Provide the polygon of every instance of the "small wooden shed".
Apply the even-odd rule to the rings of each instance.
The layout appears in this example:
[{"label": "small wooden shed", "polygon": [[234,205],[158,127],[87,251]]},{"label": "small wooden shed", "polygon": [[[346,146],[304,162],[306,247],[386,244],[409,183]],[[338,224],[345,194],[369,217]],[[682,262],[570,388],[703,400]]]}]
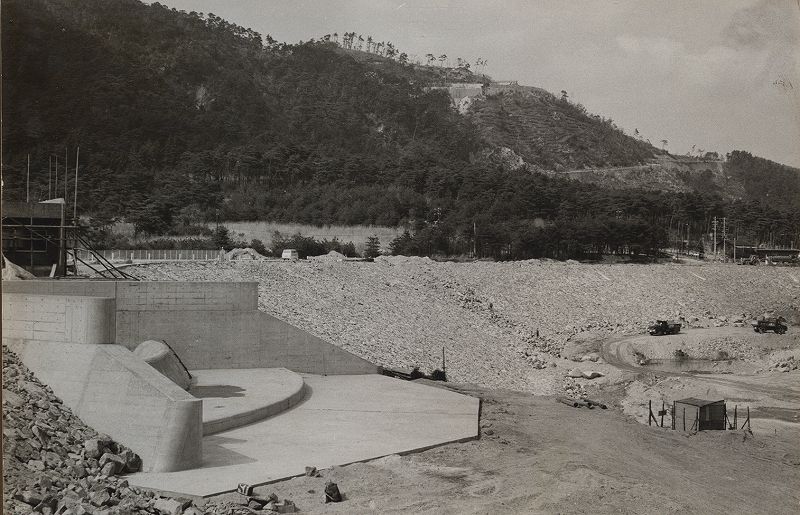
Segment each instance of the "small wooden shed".
[{"label": "small wooden shed", "polygon": [[694,398],[688,398],[679,400],[673,402],[673,429],[684,431],[715,430],[725,430],[726,412],[725,400],[706,400]]}]

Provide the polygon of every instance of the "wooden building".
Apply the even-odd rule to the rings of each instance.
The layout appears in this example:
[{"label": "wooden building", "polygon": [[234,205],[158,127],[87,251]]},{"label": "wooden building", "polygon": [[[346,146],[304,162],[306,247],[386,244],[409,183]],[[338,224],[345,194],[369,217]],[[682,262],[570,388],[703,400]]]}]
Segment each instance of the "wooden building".
[{"label": "wooden building", "polygon": [[65,205],[61,199],[56,200],[36,203],[28,202],[4,201],[2,205],[2,253],[8,260],[37,276],[48,276],[56,265],[55,275],[63,275],[66,263]]},{"label": "wooden building", "polygon": [[721,430],[726,430],[726,405],[724,400],[713,401],[694,398],[688,398],[679,400],[673,402],[673,429],[684,431]]}]

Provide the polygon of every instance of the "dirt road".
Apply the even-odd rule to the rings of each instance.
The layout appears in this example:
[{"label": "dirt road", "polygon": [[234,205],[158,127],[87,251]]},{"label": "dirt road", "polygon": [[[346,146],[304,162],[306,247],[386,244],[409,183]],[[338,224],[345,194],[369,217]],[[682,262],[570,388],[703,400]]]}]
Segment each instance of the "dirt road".
[{"label": "dirt road", "polygon": [[[724,369],[734,367],[733,360],[706,361],[706,370],[693,370],[681,371],[669,361],[641,366],[637,356],[645,355],[653,345],[658,345],[663,356],[664,350],[674,346],[677,341],[679,348],[687,343],[687,333],[676,335],[651,337],[647,336],[632,336],[606,340],[602,345],[602,357],[611,365],[640,376],[650,376],[650,382],[665,378],[671,379],[664,390],[675,390],[675,394],[703,397],[703,391],[707,395],[713,390],[715,395],[721,396],[731,402],[741,402],[753,408],[752,418],[772,419],[796,424],[800,422],[800,383],[797,379],[797,373],[766,372],[758,374],[739,370],[735,373]],[[717,337],[722,333],[744,341],[753,334],[749,328],[713,328],[709,329],[688,329],[689,339],[696,341]],[[760,339],[773,347],[796,347],[797,336],[759,335],[755,339]],[[766,357],[753,363],[752,370],[770,360]],[[657,389],[657,384],[647,390],[652,394]],[[712,366],[717,369],[717,373],[708,372]],[[673,388],[680,383],[684,388]],[[799,436],[800,426],[796,427]],[[664,392],[660,392],[663,401]],[[761,349],[766,353],[769,349]]]}]

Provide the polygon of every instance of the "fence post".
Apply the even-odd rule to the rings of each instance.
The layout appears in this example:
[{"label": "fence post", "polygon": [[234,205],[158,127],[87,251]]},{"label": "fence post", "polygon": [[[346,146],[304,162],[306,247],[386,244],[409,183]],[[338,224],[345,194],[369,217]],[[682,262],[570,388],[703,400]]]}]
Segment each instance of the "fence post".
[{"label": "fence post", "polygon": [[675,420],[675,404],[673,400],[673,406],[672,406],[670,411],[671,419],[671,430],[675,430],[676,421]]},{"label": "fence post", "polygon": [[665,404],[663,400],[662,401],[662,408],[660,418],[660,427],[664,428],[663,427],[664,416],[665,410]]},{"label": "fence post", "polygon": [[652,400],[649,400],[649,408],[648,425],[652,425],[652,422],[655,422],[658,426],[658,422],[652,412]]},{"label": "fence post", "polygon": [[685,424],[686,421],[685,420],[686,410],[687,409],[683,408],[683,431],[686,431]]}]

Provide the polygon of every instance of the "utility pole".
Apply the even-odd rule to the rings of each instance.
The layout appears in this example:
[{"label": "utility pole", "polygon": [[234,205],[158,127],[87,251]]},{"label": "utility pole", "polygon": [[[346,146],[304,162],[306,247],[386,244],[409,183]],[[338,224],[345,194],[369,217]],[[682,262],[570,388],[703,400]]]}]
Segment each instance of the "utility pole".
[{"label": "utility pole", "polygon": [[27,157],[27,165],[26,186],[26,202],[30,202],[29,194],[30,180],[30,154],[28,154]]},{"label": "utility pole", "polygon": [[476,223],[477,222],[473,221],[473,258],[477,258],[476,248],[477,232],[476,227]]},{"label": "utility pole", "polygon": [[727,217],[723,217],[723,259],[726,263],[727,261],[726,245],[727,227]]},{"label": "utility pole", "polygon": [[686,255],[688,256],[690,253],[691,248],[690,243],[690,225],[688,222],[686,225],[686,237],[687,241],[686,248]]},{"label": "utility pole", "polygon": [[48,200],[52,198],[52,153],[49,157],[48,174]]},{"label": "utility pole", "polygon": [[712,224],[713,228],[713,249],[714,259],[717,260],[717,217],[715,216],[714,215]]},{"label": "utility pole", "polygon": [[[64,197],[65,217],[66,215],[66,209],[68,198],[68,148],[65,147],[65,155],[64,178]],[[66,271],[65,274],[66,276]]]},{"label": "utility pole", "polygon": [[[77,218],[77,203],[78,181],[78,174],[79,152],[79,147],[77,147],[76,154],[75,177],[74,191],[73,214],[73,219],[76,220]],[[77,222],[72,222],[75,223]]]}]

